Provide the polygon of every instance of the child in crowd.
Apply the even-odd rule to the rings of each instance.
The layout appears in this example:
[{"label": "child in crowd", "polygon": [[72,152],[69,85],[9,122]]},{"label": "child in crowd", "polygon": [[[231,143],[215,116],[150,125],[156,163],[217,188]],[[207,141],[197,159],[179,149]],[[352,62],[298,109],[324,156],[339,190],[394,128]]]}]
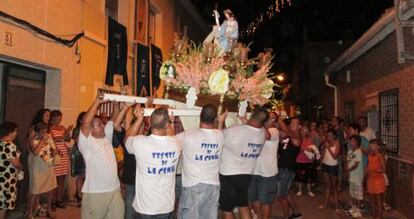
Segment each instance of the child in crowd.
[{"label": "child in crowd", "polygon": [[381,149],[381,144],[378,139],[374,139],[370,141],[370,153],[368,159],[368,166],[366,170],[367,178],[367,186],[372,208],[373,219],[382,219],[383,202],[383,198],[386,186],[384,174],[385,172],[385,161],[384,157],[382,153],[380,153]]},{"label": "child in crowd", "polygon": [[362,216],[359,206],[363,200],[363,190],[364,168],[362,159],[363,155],[360,148],[361,142],[361,137],[358,135],[353,135],[350,139],[350,144],[351,142],[352,149],[348,151],[347,160],[347,166],[345,172],[349,177],[349,184],[350,182],[349,188],[350,196],[352,199],[352,208],[348,212],[352,217],[357,218]]}]

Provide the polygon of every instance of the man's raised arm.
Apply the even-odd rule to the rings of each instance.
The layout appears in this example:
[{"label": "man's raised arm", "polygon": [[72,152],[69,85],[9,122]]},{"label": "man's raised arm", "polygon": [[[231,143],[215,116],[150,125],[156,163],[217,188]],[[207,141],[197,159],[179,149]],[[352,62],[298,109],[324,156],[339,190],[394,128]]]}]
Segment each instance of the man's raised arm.
[{"label": "man's raised arm", "polygon": [[81,127],[81,131],[85,136],[89,136],[92,130],[92,121],[95,116],[100,105],[102,103],[107,102],[98,97],[96,99],[90,107],[84,117],[83,123],[82,123]]},{"label": "man's raised arm", "polygon": [[124,140],[125,145],[126,143],[128,138],[132,136],[138,135],[139,130],[142,125],[144,117],[143,112],[143,111],[138,103],[134,109],[134,114],[136,118],[135,122],[133,123],[127,131]]},{"label": "man's raised arm", "polygon": [[124,103],[121,110],[115,115],[114,119],[114,123],[113,125],[115,130],[120,131],[121,129],[121,124],[126,114],[126,113],[131,105],[126,103]]}]

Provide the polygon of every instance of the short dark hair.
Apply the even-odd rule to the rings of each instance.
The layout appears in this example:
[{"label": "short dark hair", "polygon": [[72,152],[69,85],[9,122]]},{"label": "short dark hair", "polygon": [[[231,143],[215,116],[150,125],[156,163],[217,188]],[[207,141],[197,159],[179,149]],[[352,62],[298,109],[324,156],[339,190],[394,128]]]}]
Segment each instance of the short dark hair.
[{"label": "short dark hair", "polygon": [[361,116],[357,119],[362,120],[360,119],[367,121],[368,120],[366,116]]},{"label": "short dark hair", "polygon": [[80,127],[81,125],[82,120],[83,122],[84,117],[86,114],[86,112],[82,111],[84,112],[79,113],[76,121],[76,127]]},{"label": "short dark hair", "polygon": [[2,138],[10,134],[11,133],[13,133],[17,128],[17,124],[13,122],[5,121],[7,122],[5,122],[1,124],[0,125],[0,138]]},{"label": "short dark hair", "polygon": [[200,121],[204,123],[210,124],[214,124],[215,120],[217,116],[217,109],[214,105],[210,104],[207,104],[202,108],[200,116]]},{"label": "short dark hair", "polygon": [[357,141],[359,147],[361,145],[361,141],[362,141],[360,136],[358,135],[352,135],[350,138],[351,141],[353,139]]},{"label": "short dark hair", "polygon": [[261,107],[254,109],[254,111],[253,111],[251,116],[250,119],[257,121],[261,124],[263,124],[267,121],[268,117],[268,112],[265,108]]},{"label": "short dark hair", "polygon": [[39,133],[40,133],[41,130],[45,130],[48,131],[48,127],[49,128],[47,124],[44,124],[43,122],[39,122],[35,124],[33,128],[34,132]]},{"label": "short dark hair", "polygon": [[353,123],[349,125],[349,127],[354,129],[358,131],[359,134],[360,130],[360,125],[357,123]]},{"label": "short dark hair", "polygon": [[50,122],[48,123],[53,123],[55,119],[61,116],[62,116],[62,112],[58,110],[53,110],[52,112],[51,110],[50,118]]},{"label": "short dark hair", "polygon": [[335,118],[338,122],[339,123],[345,122],[344,121],[341,117],[337,116],[332,117]]},{"label": "short dark hair", "polygon": [[376,144],[380,146],[382,145],[380,144],[382,144],[380,140],[376,139],[371,139],[369,142],[369,144]]},{"label": "short dark hair", "polygon": [[338,136],[338,134],[335,129],[331,128],[330,127],[327,131],[327,133],[330,133],[334,135],[336,139]]},{"label": "short dark hair", "polygon": [[151,128],[156,129],[165,129],[169,122],[169,118],[168,109],[164,107],[160,107],[160,108],[155,109],[150,118],[151,124]]}]

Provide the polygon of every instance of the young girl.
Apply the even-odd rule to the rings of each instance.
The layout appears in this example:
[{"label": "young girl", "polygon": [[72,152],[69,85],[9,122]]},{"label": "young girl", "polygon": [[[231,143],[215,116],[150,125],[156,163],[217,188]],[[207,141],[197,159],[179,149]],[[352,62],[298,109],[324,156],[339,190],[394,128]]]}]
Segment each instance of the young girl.
[{"label": "young girl", "polygon": [[332,193],[334,197],[335,208],[338,213],[339,211],[338,198],[337,189],[336,191],[338,180],[338,160],[340,145],[338,138],[337,132],[330,128],[327,132],[327,140],[321,157],[322,161],[322,171],[324,172],[324,176],[326,185],[326,194],[323,206],[322,204],[318,209],[322,209],[328,206],[330,199]]},{"label": "young girl", "polygon": [[66,143],[70,141],[70,133],[73,126],[66,128],[61,124],[62,118],[62,113],[58,110],[54,110],[51,112],[51,116],[49,129],[51,137],[52,137],[58,153],[62,159],[58,162],[54,163],[54,169],[57,180],[58,185],[54,193],[54,199],[53,208],[65,208],[62,201],[64,195],[65,183],[65,179],[69,172],[69,149]]},{"label": "young girl", "polygon": [[383,196],[385,191],[386,185],[384,176],[385,170],[385,161],[384,157],[382,153],[380,153],[381,148],[381,144],[378,139],[374,139],[369,142],[370,149],[370,153],[368,157],[368,165],[366,170],[367,178],[367,186],[370,197],[371,204],[373,213],[373,219],[381,219],[382,217]]}]

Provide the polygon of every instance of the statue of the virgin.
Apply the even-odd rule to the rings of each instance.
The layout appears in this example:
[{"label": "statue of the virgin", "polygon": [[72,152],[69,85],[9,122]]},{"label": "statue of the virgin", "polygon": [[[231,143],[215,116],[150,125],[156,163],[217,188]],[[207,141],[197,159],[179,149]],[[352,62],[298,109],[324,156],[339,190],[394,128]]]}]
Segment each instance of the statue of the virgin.
[{"label": "statue of the virgin", "polygon": [[216,9],[213,11],[215,16],[216,24],[213,28],[212,32],[210,33],[204,41],[204,43],[209,43],[214,42],[218,46],[220,55],[230,51],[236,45],[238,37],[238,24],[236,19],[234,15],[230,9],[223,10],[225,17],[224,21],[220,26],[219,21],[219,14]]}]

